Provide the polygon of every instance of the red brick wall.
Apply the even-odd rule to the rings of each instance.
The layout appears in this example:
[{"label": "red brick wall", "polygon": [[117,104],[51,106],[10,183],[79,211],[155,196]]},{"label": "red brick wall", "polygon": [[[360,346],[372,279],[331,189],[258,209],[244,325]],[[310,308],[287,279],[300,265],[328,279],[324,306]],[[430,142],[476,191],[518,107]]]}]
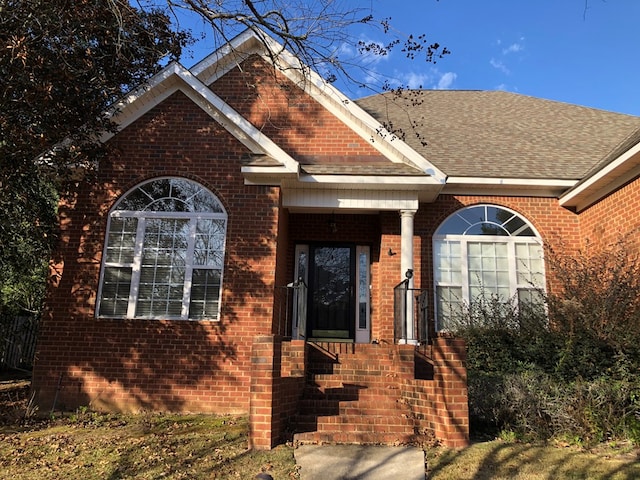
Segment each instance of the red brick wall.
[{"label": "red brick wall", "polygon": [[[272,333],[273,295],[278,215],[278,192],[273,188],[244,186],[240,172],[241,160],[247,149],[181,93],[176,93],[112,139],[108,157],[100,161],[97,186],[79,184],[76,196],[60,208],[62,241],[53,265],[53,277],[37,353],[33,385],[43,409],[49,409],[57,392],[57,407],[70,408],[81,405],[123,410],[151,409],[226,412],[247,412],[249,407],[250,355],[253,336]],[[218,196],[228,213],[228,224],[221,319],[215,322],[96,319],[94,313],[108,210],[119,196],[144,180],[160,176],[180,176],[198,181]]]},{"label": "red brick wall", "polygon": [[[403,376],[402,395],[411,408],[412,413],[420,430],[432,432],[437,439],[447,446],[455,448],[467,446],[469,442],[468,400],[465,344],[462,339],[443,337],[432,338],[432,344],[428,348],[425,356],[410,346],[398,345],[397,349],[403,363],[414,364],[415,374]],[[418,369],[421,362],[428,363],[428,373],[424,376],[418,375]]]},{"label": "red brick wall", "polygon": [[308,156],[360,156],[359,161],[366,161],[366,157],[372,157],[370,161],[377,161],[380,153],[371,146],[369,141],[356,134],[309,96],[299,89],[294,87],[280,74],[275,80],[272,70],[257,57],[253,57],[242,63],[241,68],[235,68],[211,86],[212,90],[277,144],[296,159]]},{"label": "red brick wall", "polygon": [[283,337],[276,335],[264,335],[254,337],[251,360],[252,370],[250,397],[250,446],[255,449],[268,450],[285,440],[290,420],[297,411],[298,403],[305,385],[306,344],[302,340],[284,341]]},{"label": "red brick wall", "polygon": [[640,177],[617,190],[601,201],[583,211],[579,215],[581,226],[581,233],[583,240],[594,246],[603,247],[622,241],[630,248],[630,252],[640,253]]}]

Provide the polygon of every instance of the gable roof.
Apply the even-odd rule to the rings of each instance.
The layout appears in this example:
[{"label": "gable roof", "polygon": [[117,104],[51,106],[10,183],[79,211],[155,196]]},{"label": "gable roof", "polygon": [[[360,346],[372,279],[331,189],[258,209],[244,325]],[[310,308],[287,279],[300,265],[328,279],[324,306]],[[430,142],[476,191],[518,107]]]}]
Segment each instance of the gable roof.
[{"label": "gable roof", "polygon": [[[331,188],[346,188],[355,184],[359,188],[379,188],[422,189],[429,198],[435,198],[446,181],[446,176],[420,154],[385,130],[379,122],[315,73],[308,69],[267,35],[247,30],[190,69],[174,62],[157,74],[147,83],[124,97],[110,112],[121,130],[178,90],[185,94],[247,147],[251,152],[241,169],[247,183],[274,185],[303,185],[307,188],[318,188],[325,185]],[[351,171],[345,170],[342,158],[342,166],[332,171],[311,166],[303,169],[301,165],[309,163],[307,158],[293,158],[238,113],[207,86],[252,55],[258,55],[267,62],[277,62],[278,71],[286,76],[346,125],[381,153],[380,158],[385,168],[372,174],[371,166],[360,168],[355,164]],[[267,53],[266,44],[279,53],[276,59]],[[104,134],[102,141],[108,140],[112,134]]]},{"label": "gable roof", "polygon": [[[260,55],[266,62],[277,65],[278,71],[307,93],[328,111],[334,115],[361,137],[366,140],[390,162],[407,165],[432,178],[436,184],[444,184],[446,175],[420,154],[385,129],[381,123],[315,72],[304,65],[294,56],[264,32],[251,30],[246,30],[220,49],[210,55],[194,66],[190,71],[205,84],[209,85],[246,59],[253,55]],[[276,56],[267,53],[267,45],[271,52],[278,52]]]},{"label": "gable roof", "polygon": [[[484,91],[416,90],[406,92],[399,97],[390,92],[357,100],[358,105],[380,120],[390,119],[394,126],[406,132],[406,142],[450,177],[491,177],[507,179],[518,178],[577,181],[603,162],[606,155],[632,131],[640,126],[640,118],[631,116],[501,91]],[[427,142],[426,147],[413,133],[413,123]]]},{"label": "gable roof", "polygon": [[[390,92],[352,101],[305,66],[268,36],[259,32],[246,31],[190,69],[173,62],[143,86],[128,95],[110,112],[122,129],[176,91],[181,91],[217,121],[249,149],[250,153],[241,168],[247,183],[278,185],[288,188],[371,189],[376,190],[413,191],[424,201],[433,201],[439,193],[564,196],[562,200],[567,207],[582,205],[606,184],[608,188],[637,171],[640,154],[628,153],[629,148],[639,149],[640,118],[501,91],[408,90],[400,96]],[[252,54],[277,65],[279,71],[380,152],[380,156],[360,161],[355,157],[318,160],[312,157],[292,157],[213,92],[208,86]],[[266,44],[279,53],[276,59],[268,54]],[[383,125],[391,125],[404,136],[389,132]]]}]

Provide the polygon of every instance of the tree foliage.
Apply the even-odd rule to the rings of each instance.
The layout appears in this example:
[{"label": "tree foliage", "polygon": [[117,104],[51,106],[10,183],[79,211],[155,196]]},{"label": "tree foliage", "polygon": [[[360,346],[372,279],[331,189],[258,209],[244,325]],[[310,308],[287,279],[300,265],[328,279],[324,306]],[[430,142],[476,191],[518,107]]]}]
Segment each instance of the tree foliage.
[{"label": "tree foliage", "polygon": [[0,220],[0,284],[3,294],[3,302],[31,309],[33,301],[19,295],[20,284],[42,271],[56,236],[56,205],[59,191],[76,166],[95,158],[97,133],[114,128],[103,111],[127,89],[142,82],[159,69],[165,58],[178,58],[189,39],[188,34],[173,29],[170,17],[163,11],[136,9],[123,0],[50,1],[46,0],[0,0],[0,176],[0,208],[3,214]]},{"label": "tree foliage", "polygon": [[[374,86],[371,82],[370,64],[396,51],[410,60],[433,62],[449,53],[448,49],[431,40],[423,33],[414,33],[403,34],[393,28],[392,18],[378,18],[373,13],[371,3],[367,1],[353,0],[346,2],[342,0],[165,0],[146,0],[143,4],[157,8],[166,8],[179,20],[194,15],[202,21],[215,47],[227,42],[242,30],[249,29],[261,36],[265,33],[279,42],[283,48],[296,56],[304,65],[320,74],[329,82],[343,80],[345,84],[374,91],[390,89],[399,85],[379,75],[380,83]],[[270,55],[277,65],[281,50],[271,51]],[[363,31],[370,33],[372,38],[362,35]],[[264,43],[270,49],[270,43]]]}]

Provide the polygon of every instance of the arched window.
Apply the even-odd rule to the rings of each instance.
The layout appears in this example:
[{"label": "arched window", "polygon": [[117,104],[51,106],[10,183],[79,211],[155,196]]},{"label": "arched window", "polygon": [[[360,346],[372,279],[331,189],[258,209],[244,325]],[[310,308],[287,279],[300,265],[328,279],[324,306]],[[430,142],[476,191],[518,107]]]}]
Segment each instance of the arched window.
[{"label": "arched window", "polygon": [[227,214],[216,196],[196,182],[178,178],[160,178],[141,184],[123,196],[112,209],[109,214],[98,299],[97,313],[99,317],[119,318],[188,319],[219,319]]},{"label": "arched window", "polygon": [[545,278],[542,241],[530,223],[518,214],[505,208],[491,205],[476,205],[459,210],[447,218],[436,231],[433,238],[435,294],[437,329],[446,329],[450,319],[462,313],[465,305],[470,305],[480,298],[491,297],[506,301],[529,302],[540,303],[539,292],[544,286]]}]

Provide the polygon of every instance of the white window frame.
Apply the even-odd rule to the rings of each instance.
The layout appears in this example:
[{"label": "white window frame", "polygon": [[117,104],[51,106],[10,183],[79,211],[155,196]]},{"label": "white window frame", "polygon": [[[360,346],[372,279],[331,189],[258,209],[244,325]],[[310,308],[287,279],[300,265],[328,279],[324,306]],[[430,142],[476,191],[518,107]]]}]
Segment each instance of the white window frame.
[{"label": "white window frame", "polygon": [[[470,243],[506,244],[509,281],[509,299],[517,297],[520,291],[533,288],[545,290],[545,271],[544,260],[541,256],[541,271],[536,273],[539,277],[533,286],[530,282],[523,283],[518,281],[518,269],[516,251],[516,246],[520,244],[530,245],[534,244],[540,247],[541,255],[543,251],[543,243],[538,232],[526,218],[514,211],[503,206],[487,204],[466,206],[455,212],[444,220],[435,232],[432,241],[433,248],[434,306],[437,330],[443,329],[441,314],[438,310],[439,304],[438,292],[440,287],[461,289],[460,305],[470,305],[473,300],[471,296],[471,282],[469,276],[469,262],[468,247]],[[517,216],[524,222],[524,226],[517,230],[515,235],[470,235],[465,232],[459,233],[437,234],[440,229],[452,218],[465,210],[484,206],[486,215],[487,208],[496,208],[508,212],[513,215],[501,225],[494,222],[478,221],[477,224],[490,223],[500,228]],[[439,243],[445,241],[458,244],[460,252],[460,283],[456,283],[439,280],[437,272],[439,267],[437,251]],[[518,236],[517,233],[527,227],[533,232],[534,236]],[[473,226],[469,222],[469,227]]]},{"label": "white window frame", "polygon": [[[121,197],[115,204],[109,212],[105,237],[95,314],[99,318],[146,319],[175,320],[219,320],[220,316],[224,273],[224,264],[227,230],[227,214],[218,197],[201,185],[191,180],[177,177],[164,177],[150,180],[137,185]],[[148,220],[155,219],[186,220],[188,224],[187,248],[185,258],[182,303],[180,315],[136,315],[136,309],[138,302],[144,247],[145,228]],[[159,211],[141,210],[134,211],[118,209],[119,204],[132,193],[148,184],[159,180],[176,180],[189,183],[194,187],[204,192],[217,202],[220,212]],[[219,270],[219,289],[217,299],[210,299],[217,303],[217,312],[209,317],[204,318],[200,317],[195,318],[189,317],[189,309],[191,301],[191,289],[194,270]],[[110,268],[131,268],[131,281],[126,315],[100,314],[105,271]],[[198,220],[215,220],[222,221],[224,238],[221,246],[219,268],[215,266],[196,264],[194,260],[197,226]],[[133,254],[132,262],[118,262],[108,261],[108,250],[111,221],[115,218],[137,218],[137,224]]]}]

